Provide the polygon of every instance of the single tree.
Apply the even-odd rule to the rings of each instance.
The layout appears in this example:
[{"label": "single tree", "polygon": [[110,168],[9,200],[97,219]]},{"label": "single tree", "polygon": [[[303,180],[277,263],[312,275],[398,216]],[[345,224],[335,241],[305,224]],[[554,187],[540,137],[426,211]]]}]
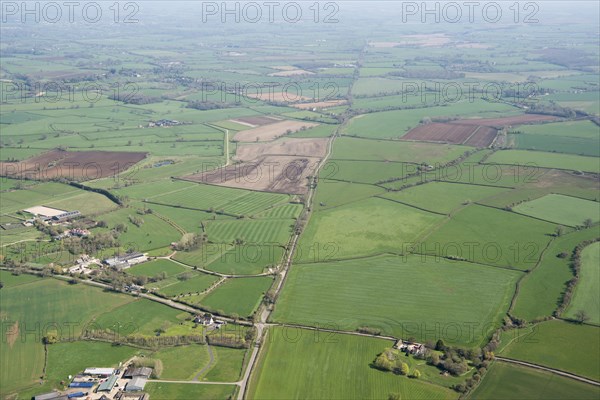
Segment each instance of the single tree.
[{"label": "single tree", "polygon": [[576,319],[578,323],[582,324],[588,320],[589,320],[589,317],[587,313],[583,310],[578,310],[575,315],[575,319]]}]

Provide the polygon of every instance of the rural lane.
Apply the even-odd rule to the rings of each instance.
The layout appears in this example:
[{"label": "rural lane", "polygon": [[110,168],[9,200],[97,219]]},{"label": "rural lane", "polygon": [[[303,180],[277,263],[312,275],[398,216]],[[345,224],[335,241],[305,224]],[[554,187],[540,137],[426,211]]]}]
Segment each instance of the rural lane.
[{"label": "rural lane", "polygon": [[586,383],[591,384],[596,386],[600,386],[600,382],[573,374],[559,370],[554,369],[550,368],[527,362],[496,356],[495,359],[504,362],[516,364],[549,372],[566,377]]}]

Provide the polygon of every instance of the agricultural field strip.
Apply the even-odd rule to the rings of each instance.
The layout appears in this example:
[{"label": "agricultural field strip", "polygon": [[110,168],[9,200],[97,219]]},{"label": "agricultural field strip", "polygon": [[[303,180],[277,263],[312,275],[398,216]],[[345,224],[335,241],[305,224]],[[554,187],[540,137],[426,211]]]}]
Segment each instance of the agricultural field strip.
[{"label": "agricultural field strip", "polygon": [[577,375],[572,373],[557,369],[544,366],[529,362],[517,360],[500,356],[496,356],[495,359],[504,362],[516,364],[530,368],[535,369],[547,371],[559,375],[566,377],[596,386],[600,386],[600,381],[597,381]]}]

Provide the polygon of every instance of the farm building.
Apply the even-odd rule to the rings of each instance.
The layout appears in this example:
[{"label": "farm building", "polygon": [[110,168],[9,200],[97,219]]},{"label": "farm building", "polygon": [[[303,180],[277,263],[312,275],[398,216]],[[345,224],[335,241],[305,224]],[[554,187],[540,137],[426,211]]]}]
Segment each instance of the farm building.
[{"label": "farm building", "polygon": [[46,220],[52,219],[53,217],[62,215],[68,212],[67,211],[53,208],[44,206],[37,206],[22,210],[37,217]]},{"label": "farm building", "polygon": [[68,397],[57,392],[53,392],[44,394],[34,396],[34,400],[67,400]]},{"label": "farm building", "polygon": [[118,375],[111,375],[109,378],[100,384],[97,390],[97,392],[110,392],[114,386],[118,379]]},{"label": "farm building", "polygon": [[117,400],[149,400],[149,397],[147,393],[143,393],[137,392],[136,393],[130,392],[123,392],[121,391],[116,394],[114,399]]},{"label": "farm building", "polygon": [[78,217],[82,214],[77,210],[73,210],[75,211],[64,212],[58,215],[54,215],[52,218],[53,221],[62,222],[69,220],[76,217]]},{"label": "farm building", "polygon": [[74,381],[69,384],[69,388],[92,388],[95,384],[94,382]]},{"label": "farm building", "polygon": [[106,378],[114,374],[115,371],[114,368],[101,368],[91,367],[84,370],[84,374],[86,375]]},{"label": "farm building", "polygon": [[126,384],[125,391],[130,392],[142,391],[147,383],[147,379],[143,377],[134,377],[131,381]]},{"label": "farm building", "polygon": [[119,269],[123,269],[128,268],[139,263],[147,261],[147,257],[143,254],[138,252],[128,253],[124,255],[106,259],[102,262],[110,267]]},{"label": "farm building", "polygon": [[202,315],[198,315],[194,318],[194,322],[200,324],[204,326],[209,326],[213,325],[214,321],[211,314],[210,313],[206,313]]},{"label": "farm building", "polygon": [[137,367],[131,366],[127,368],[123,374],[123,378],[129,379],[137,377],[141,377],[148,378],[151,376],[152,372],[152,368],[146,367]]}]

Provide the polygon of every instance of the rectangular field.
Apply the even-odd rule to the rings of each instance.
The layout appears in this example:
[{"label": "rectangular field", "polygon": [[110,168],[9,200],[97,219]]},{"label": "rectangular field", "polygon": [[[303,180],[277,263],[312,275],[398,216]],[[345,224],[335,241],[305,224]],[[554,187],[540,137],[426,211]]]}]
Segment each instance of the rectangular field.
[{"label": "rectangular field", "polygon": [[19,163],[0,162],[0,175],[4,176],[42,180],[57,178],[65,178],[71,180],[83,181],[116,175],[131,167],[146,157],[147,153],[137,152],[91,151],[72,152],[59,150],[53,150],[27,159]]},{"label": "rectangular field", "polygon": [[[354,330],[362,326],[367,326],[404,339],[414,335],[420,342],[442,338],[445,342],[472,347],[480,345],[495,327],[501,324],[502,316],[508,307],[519,272],[487,267],[470,263],[437,259],[433,257],[407,256],[383,256],[344,261],[312,264],[298,264],[293,266],[272,318],[276,321],[316,326],[328,326],[344,330]],[[471,332],[465,327],[470,323],[474,323]]]},{"label": "rectangular field", "polygon": [[534,267],[556,228],[555,224],[537,220],[506,211],[475,205],[471,205],[461,210],[457,213],[447,222],[429,236],[418,248],[420,252],[431,254],[437,254],[444,257],[454,257],[484,264],[527,270]]},{"label": "rectangular field", "polygon": [[289,329],[276,327],[271,329],[267,335],[265,354],[250,385],[249,398],[269,400],[298,399],[385,399],[391,393],[400,393],[402,399],[456,399],[458,394],[447,388],[419,380],[410,379],[377,370],[370,366],[375,357],[393,343],[380,339],[359,337],[340,334],[326,334],[316,335],[313,331],[298,329]]},{"label": "rectangular field", "polygon": [[581,310],[585,311],[589,318],[589,323],[596,324],[600,324],[600,242],[596,242],[583,249],[581,256],[581,262],[580,279],[575,289],[573,297],[565,314],[571,318],[576,318],[576,313]]},{"label": "rectangular field", "polygon": [[200,303],[214,310],[217,310],[228,315],[238,314],[239,316],[246,317],[251,315],[258,306],[261,301],[263,296],[273,283],[273,278],[269,277],[259,277],[255,278],[243,278],[229,279],[207,295]]},{"label": "rectangular field", "polygon": [[[595,380],[600,380],[600,365],[597,361],[600,357],[600,343],[597,339],[600,334],[600,327],[587,325],[581,325],[558,320],[550,320],[523,329],[504,331],[501,336],[501,347],[497,353],[504,357],[520,360],[569,372]],[[568,352],[560,351],[568,347]]]},{"label": "rectangular field", "polygon": [[575,171],[579,171],[596,173],[600,173],[600,163],[597,157],[581,156],[577,155],[553,153],[536,151],[518,150],[505,150],[495,152],[492,156],[487,159],[485,163],[491,163],[515,165],[526,165],[534,167],[547,168],[555,168]]},{"label": "rectangular field", "polygon": [[271,141],[281,136],[295,132],[308,129],[317,126],[318,124],[303,121],[287,120],[266,125],[238,132],[233,138],[234,141],[243,142]]},{"label": "rectangular field", "polygon": [[575,399],[582,400],[596,400],[600,395],[600,388],[547,372],[496,361],[491,367],[482,382],[468,398],[474,400],[510,400],[514,399],[527,400],[537,400],[541,398],[549,400]]},{"label": "rectangular field", "polygon": [[600,204],[595,201],[586,200],[578,198],[556,194],[549,194],[534,200],[522,203],[512,209],[518,213],[569,226],[573,227],[578,226],[583,226],[585,219],[591,219],[593,223],[600,221]]},{"label": "rectangular field", "polygon": [[496,136],[496,129],[490,127],[474,125],[467,125],[444,123],[430,123],[420,125],[410,131],[401,138],[404,140],[409,140],[431,142],[455,144],[463,144],[478,147],[487,147],[491,145]]},{"label": "rectangular field", "polygon": [[401,251],[403,244],[412,242],[444,219],[444,217],[391,201],[378,198],[370,198],[338,207],[322,210],[315,213],[300,240],[301,254],[297,254],[298,259],[306,261],[322,261],[326,259],[339,259]]}]

